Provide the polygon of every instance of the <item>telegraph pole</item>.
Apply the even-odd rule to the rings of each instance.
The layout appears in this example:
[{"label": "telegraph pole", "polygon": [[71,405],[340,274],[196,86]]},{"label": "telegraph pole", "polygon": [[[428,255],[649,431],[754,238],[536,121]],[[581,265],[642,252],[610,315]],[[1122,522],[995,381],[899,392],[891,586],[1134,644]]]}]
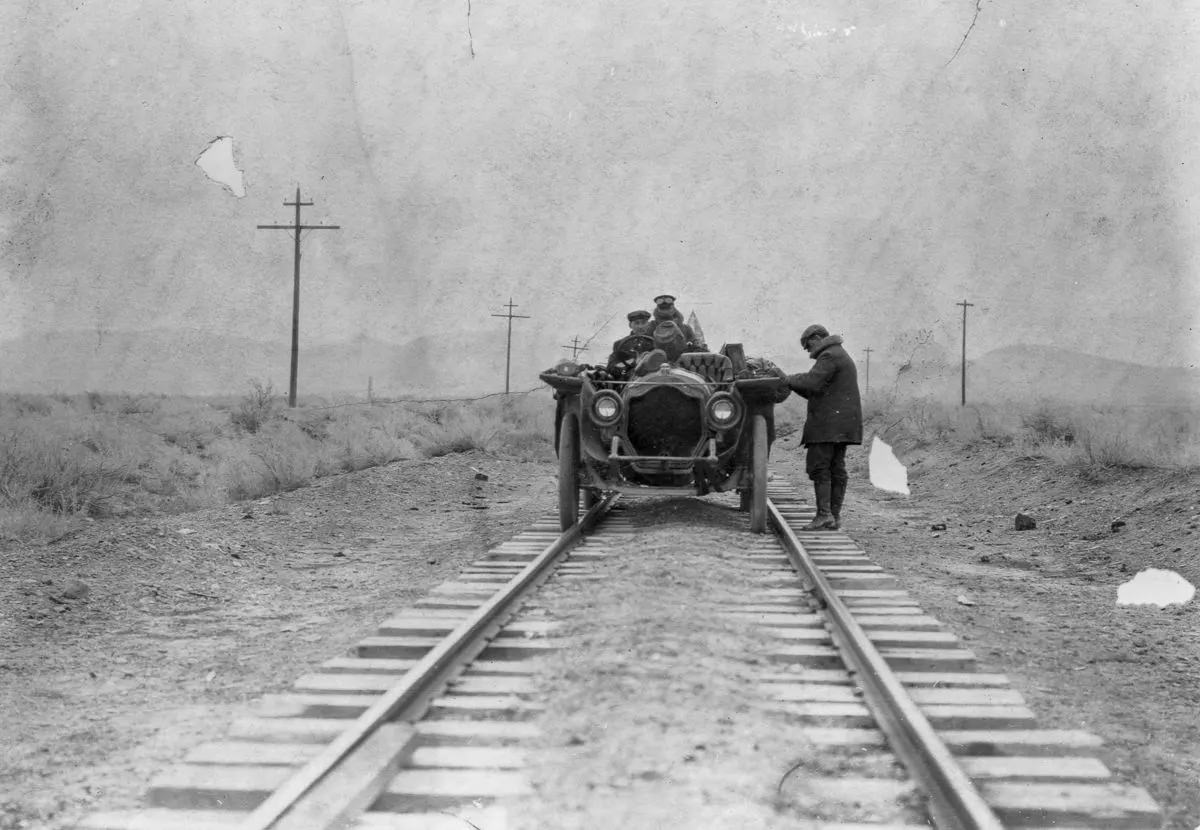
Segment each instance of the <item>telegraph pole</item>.
[{"label": "telegraph pole", "polygon": [[966,334],[967,308],[975,305],[964,300],[962,302],[955,304],[963,307],[962,332],[962,360],[961,383],[961,406],[965,406],[966,402]]},{"label": "telegraph pole", "polygon": [[501,317],[507,317],[508,321],[507,350],[506,348],[506,374],[505,395],[509,394],[510,386],[511,348],[512,326],[512,320],[515,318],[521,318],[528,319],[529,315],[518,315],[513,313],[513,309],[517,307],[512,301],[511,296],[509,302],[505,307],[508,309],[507,314],[493,314],[490,316]]},{"label": "telegraph pole", "polygon": [[295,219],[292,225],[258,225],[257,229],[273,229],[290,230],[294,232],[294,279],[290,376],[289,383],[289,406],[294,408],[296,404],[297,384],[300,281],[300,264],[301,256],[300,243],[302,230],[333,229],[340,229],[339,225],[301,225],[301,207],[314,205],[311,201],[305,202],[301,200],[300,190],[297,186],[295,201],[282,203],[286,206],[295,206]]},{"label": "telegraph pole", "polygon": [[562,348],[568,348],[572,350],[572,360],[575,360],[579,352],[585,351],[589,348],[585,345],[580,345],[578,336],[576,335],[573,339],[573,343],[569,345],[563,345]]},{"label": "telegraph pole", "polygon": [[865,388],[864,393],[869,393],[869,375],[870,355],[873,350],[869,346],[864,349],[866,356]]}]

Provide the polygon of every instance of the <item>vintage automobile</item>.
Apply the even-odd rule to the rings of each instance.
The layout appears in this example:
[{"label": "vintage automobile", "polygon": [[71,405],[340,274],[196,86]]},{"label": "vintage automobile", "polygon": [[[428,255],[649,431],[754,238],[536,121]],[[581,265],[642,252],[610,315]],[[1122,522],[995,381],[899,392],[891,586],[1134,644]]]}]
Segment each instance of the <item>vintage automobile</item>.
[{"label": "vintage automobile", "polygon": [[558,511],[563,530],[577,522],[580,498],[587,509],[608,492],[656,495],[700,495],[737,489],[740,495],[740,510],[749,511],[751,532],[764,533],[767,526],[766,493],[768,453],[774,437],[774,406],[789,394],[783,372],[768,361],[745,357],[741,344],[726,344],[720,352],[688,351],[669,359],[644,335],[632,335],[614,347],[614,356],[623,350],[641,359],[625,370],[579,364],[566,359],[539,376],[555,390],[558,467]]}]

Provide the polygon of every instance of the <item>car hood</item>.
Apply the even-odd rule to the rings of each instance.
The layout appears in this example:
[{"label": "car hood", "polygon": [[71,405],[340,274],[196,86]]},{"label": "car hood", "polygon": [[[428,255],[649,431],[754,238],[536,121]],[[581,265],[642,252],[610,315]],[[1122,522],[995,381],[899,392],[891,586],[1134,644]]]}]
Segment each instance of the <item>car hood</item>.
[{"label": "car hood", "polygon": [[683,394],[702,400],[707,398],[711,393],[710,385],[700,376],[692,372],[677,368],[665,366],[654,372],[631,382],[625,387],[624,396],[628,399],[637,398],[653,390],[668,386]]}]

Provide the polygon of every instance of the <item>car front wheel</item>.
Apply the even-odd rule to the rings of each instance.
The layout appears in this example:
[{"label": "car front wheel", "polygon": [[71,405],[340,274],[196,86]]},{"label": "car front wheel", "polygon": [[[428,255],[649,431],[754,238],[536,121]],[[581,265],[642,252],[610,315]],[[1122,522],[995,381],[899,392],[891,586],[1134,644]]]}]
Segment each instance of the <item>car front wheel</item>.
[{"label": "car front wheel", "polygon": [[579,443],[579,426],[576,418],[572,415],[562,418],[558,449],[558,508],[561,530],[569,530],[578,520],[578,504],[579,496],[578,475],[580,454]]},{"label": "car front wheel", "polygon": [[767,464],[769,449],[767,426],[765,416],[755,415],[752,423],[751,484],[749,497],[750,531],[756,533],[764,533],[767,528]]}]

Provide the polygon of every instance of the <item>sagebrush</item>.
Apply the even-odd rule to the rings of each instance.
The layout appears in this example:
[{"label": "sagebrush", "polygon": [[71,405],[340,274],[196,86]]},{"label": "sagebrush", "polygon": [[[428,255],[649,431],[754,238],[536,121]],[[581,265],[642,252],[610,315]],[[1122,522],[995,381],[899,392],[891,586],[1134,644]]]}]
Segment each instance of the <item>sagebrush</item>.
[{"label": "sagebrush", "polygon": [[480,451],[528,461],[553,459],[553,403],[549,396],[518,395],[472,402],[310,404],[288,409],[269,384],[252,382],[249,394],[224,400],[122,395],[0,396],[0,541],[46,541],[70,530],[81,518],[173,512],[240,499],[260,497],[306,485],[316,477],[358,470],[403,459]]}]

